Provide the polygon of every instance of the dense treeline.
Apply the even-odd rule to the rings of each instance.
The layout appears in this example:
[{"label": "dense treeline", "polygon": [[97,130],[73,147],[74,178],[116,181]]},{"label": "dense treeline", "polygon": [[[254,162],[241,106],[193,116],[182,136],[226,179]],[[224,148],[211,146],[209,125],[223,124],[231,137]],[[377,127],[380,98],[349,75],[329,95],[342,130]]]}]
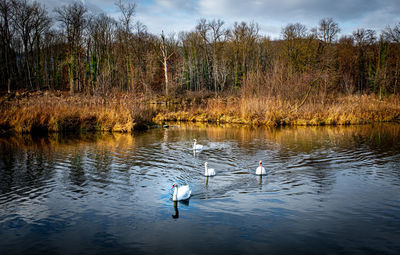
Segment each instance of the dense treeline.
[{"label": "dense treeline", "polygon": [[388,26],[381,34],[369,29],[358,29],[350,36],[338,37],[340,26],[331,18],[322,19],[316,27],[311,29],[299,23],[289,24],[282,29],[280,40],[273,40],[260,34],[258,24],[241,22],[227,28],[222,20],[200,20],[194,30],[173,35],[154,35],[147,32],[145,25],[134,19],[135,3],[120,0],[115,4],[122,12],[118,21],[104,14],[92,14],[79,2],[57,8],[50,15],[39,2],[24,0],[0,0],[0,82],[2,91],[22,89],[35,90],[68,90],[72,92],[101,93],[116,90],[144,94],[158,94],[175,95],[189,91],[209,91],[217,94],[226,93],[230,94],[274,96],[287,99],[305,99],[311,90],[323,98],[340,93],[374,93],[380,96],[400,93],[400,23],[392,27]]}]

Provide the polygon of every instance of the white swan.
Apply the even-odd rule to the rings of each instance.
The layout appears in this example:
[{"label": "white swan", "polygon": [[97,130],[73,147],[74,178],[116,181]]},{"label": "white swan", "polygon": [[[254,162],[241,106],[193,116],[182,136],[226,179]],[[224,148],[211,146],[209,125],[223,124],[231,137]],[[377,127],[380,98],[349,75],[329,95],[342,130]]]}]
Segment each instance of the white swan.
[{"label": "white swan", "polygon": [[214,169],[210,168],[208,168],[208,162],[205,162],[205,174],[203,175],[208,176],[215,176],[215,174],[216,174]]},{"label": "white swan", "polygon": [[186,200],[190,198],[191,194],[192,191],[191,191],[189,186],[187,185],[178,187],[178,184],[176,183],[174,183],[172,187],[173,189],[174,187],[173,200],[173,201],[177,201]]},{"label": "white swan", "polygon": [[256,170],[256,175],[266,175],[266,171],[264,167],[262,165],[262,161],[259,161],[259,166]]},{"label": "white swan", "polygon": [[197,144],[197,141],[198,140],[194,139],[193,150],[196,150],[194,151],[198,150],[202,150],[203,149],[203,145]]}]

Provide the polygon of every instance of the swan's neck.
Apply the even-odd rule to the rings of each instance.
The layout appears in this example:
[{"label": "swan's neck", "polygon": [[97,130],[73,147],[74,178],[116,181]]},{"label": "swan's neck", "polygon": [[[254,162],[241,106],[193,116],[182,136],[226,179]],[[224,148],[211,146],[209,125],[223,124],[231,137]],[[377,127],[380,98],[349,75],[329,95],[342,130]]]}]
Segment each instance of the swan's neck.
[{"label": "swan's neck", "polygon": [[196,147],[196,141],[194,141],[193,149],[194,148]]},{"label": "swan's neck", "polygon": [[177,201],[177,198],[178,188],[176,185],[174,188],[173,199],[173,201]]},{"label": "swan's neck", "polygon": [[208,168],[206,164],[205,167],[205,175],[208,175]]}]

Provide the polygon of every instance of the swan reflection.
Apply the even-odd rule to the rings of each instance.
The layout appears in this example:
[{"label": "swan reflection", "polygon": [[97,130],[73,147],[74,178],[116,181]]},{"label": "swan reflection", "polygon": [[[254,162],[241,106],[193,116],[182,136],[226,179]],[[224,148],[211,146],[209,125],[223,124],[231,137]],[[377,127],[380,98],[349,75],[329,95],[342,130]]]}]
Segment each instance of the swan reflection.
[{"label": "swan reflection", "polygon": [[179,217],[179,213],[178,204],[180,204],[184,206],[189,206],[189,200],[186,200],[182,201],[174,201],[173,204],[174,214],[171,215],[173,219],[178,219]]},{"label": "swan reflection", "polygon": [[177,219],[179,218],[179,212],[177,204],[179,202],[175,201],[173,203],[174,211],[174,215],[173,213],[172,218]]}]

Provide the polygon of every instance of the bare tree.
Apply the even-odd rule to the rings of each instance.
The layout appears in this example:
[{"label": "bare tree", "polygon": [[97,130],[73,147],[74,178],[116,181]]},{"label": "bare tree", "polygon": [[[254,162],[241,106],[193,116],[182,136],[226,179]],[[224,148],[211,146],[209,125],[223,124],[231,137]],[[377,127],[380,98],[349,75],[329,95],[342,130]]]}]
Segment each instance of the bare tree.
[{"label": "bare tree", "polygon": [[357,29],[357,30],[353,32],[353,36],[357,45],[369,45],[373,44],[376,40],[377,39],[376,35],[376,31],[369,29]]},{"label": "bare tree", "polygon": [[307,35],[307,27],[300,23],[296,23],[294,24],[289,24],[285,27],[282,29],[281,33],[283,37],[284,40],[291,40],[301,38],[305,38]]},{"label": "bare tree", "polygon": [[333,19],[334,18],[324,18],[320,20],[318,30],[318,37],[322,40],[327,43],[332,43],[336,36],[341,30],[338,25]]},{"label": "bare tree", "polygon": [[199,42],[204,51],[205,55],[203,59],[205,60],[203,64],[204,64],[205,70],[202,72],[204,75],[205,82],[208,86],[210,82],[209,77],[211,76],[210,67],[209,69],[210,63],[210,51],[209,47],[210,43],[209,34],[210,28],[205,18],[199,20],[198,24],[196,26],[196,31],[198,35],[200,35],[201,40],[199,40]]},{"label": "bare tree", "polygon": [[35,15],[35,10],[33,6],[29,4],[27,0],[16,0],[12,2],[13,8],[13,13],[12,17],[15,28],[21,39],[23,47],[23,53],[26,72],[27,70],[27,75],[26,79],[32,90],[33,88],[31,76],[31,67],[29,59],[30,48],[29,46],[32,39],[34,17]]},{"label": "bare tree", "polygon": [[10,1],[6,0],[0,0],[0,36],[1,50],[0,48],[1,57],[6,62],[2,66],[0,76],[5,80],[3,84],[7,83],[7,88],[9,94],[11,92],[12,66],[11,68],[12,48],[11,43],[13,39],[13,34],[11,24],[12,6]]},{"label": "bare tree", "polygon": [[398,89],[398,85],[400,76],[400,58],[398,57],[400,54],[400,23],[399,21],[392,29],[389,25],[383,30],[382,35],[383,39],[390,42],[396,44],[391,47],[395,52],[395,57],[393,62],[395,62],[394,66],[394,70],[391,72],[394,74],[394,78],[392,82],[393,86],[394,93],[397,93]]},{"label": "bare tree", "polygon": [[121,16],[120,21],[121,22],[124,28],[125,32],[129,32],[131,28],[131,23],[136,11],[136,3],[129,0],[117,0],[115,3],[115,4],[120,10],[122,14],[122,18]]},{"label": "bare tree", "polygon": [[[164,33],[162,30],[161,38],[161,42],[160,47],[162,55],[163,61],[164,72],[165,82],[165,93],[168,98],[169,83],[168,76],[168,61],[169,59],[174,53],[173,49],[171,49],[171,42],[168,42],[165,37]],[[173,38],[171,35],[171,40],[173,40]]]},{"label": "bare tree", "polygon": [[37,88],[40,89],[42,84],[41,65],[41,47],[40,49],[41,40],[49,30],[51,25],[51,20],[47,13],[46,8],[37,2],[33,2],[32,6],[34,9],[34,16],[32,25],[33,27],[33,32],[32,39],[33,39],[30,43],[31,51],[33,55],[35,47],[35,73],[37,85]]},{"label": "bare tree", "polygon": [[67,42],[69,46],[69,57],[68,64],[70,84],[70,92],[73,93],[77,89],[79,89],[80,57],[79,52],[83,42],[83,33],[88,23],[88,19],[87,10],[81,3],[75,2],[72,4],[63,6],[63,7],[55,9],[56,16],[56,20],[60,22],[61,26],[67,38]]},{"label": "bare tree", "polygon": [[219,81],[218,76],[218,67],[219,65],[217,55],[221,45],[220,43],[223,38],[224,35],[226,35],[226,30],[223,29],[224,22],[220,19],[216,20],[214,19],[208,23],[208,25],[211,31],[210,36],[211,45],[213,54],[212,53],[213,59],[213,70],[214,90],[216,94],[218,90],[218,85]]},{"label": "bare tree", "polygon": [[220,20],[221,19],[216,20],[214,19],[210,21],[204,20],[206,19],[201,19],[196,27],[196,31],[200,34],[203,40],[206,53],[206,62],[209,59],[208,48],[211,47],[212,55],[211,53],[212,71],[212,77],[215,94],[218,92],[218,59],[217,55],[221,45],[221,42],[227,34],[227,30],[223,29],[224,21]]},{"label": "bare tree", "polygon": [[132,23],[136,8],[136,3],[130,0],[118,0],[114,3],[120,10],[122,15],[120,18],[120,28],[118,31],[118,37],[120,41],[121,52],[124,56],[124,60],[126,68],[123,77],[122,82],[123,82],[122,86],[126,86],[130,89],[135,90],[134,78],[133,80],[134,67],[132,64],[132,56],[130,47],[133,47],[130,43],[132,39],[131,24]]},{"label": "bare tree", "polygon": [[111,49],[112,47],[114,34],[116,29],[117,23],[114,19],[102,13],[91,20],[88,27],[90,39],[93,40],[91,47],[90,70],[90,77],[92,88],[93,89],[100,87],[104,93],[106,88],[111,85]]},{"label": "bare tree", "polygon": [[397,24],[392,28],[389,26],[388,26],[383,30],[382,35],[384,39],[390,41],[398,43],[400,43],[400,22]]},{"label": "bare tree", "polygon": [[234,74],[233,73],[234,85],[234,89],[236,90],[238,86],[240,78],[248,71],[249,63],[256,58],[255,54],[251,55],[254,53],[255,45],[259,36],[259,24],[251,22],[253,23],[248,24],[245,22],[241,22],[239,23],[235,22],[232,30],[228,31],[228,36],[233,48]]}]

